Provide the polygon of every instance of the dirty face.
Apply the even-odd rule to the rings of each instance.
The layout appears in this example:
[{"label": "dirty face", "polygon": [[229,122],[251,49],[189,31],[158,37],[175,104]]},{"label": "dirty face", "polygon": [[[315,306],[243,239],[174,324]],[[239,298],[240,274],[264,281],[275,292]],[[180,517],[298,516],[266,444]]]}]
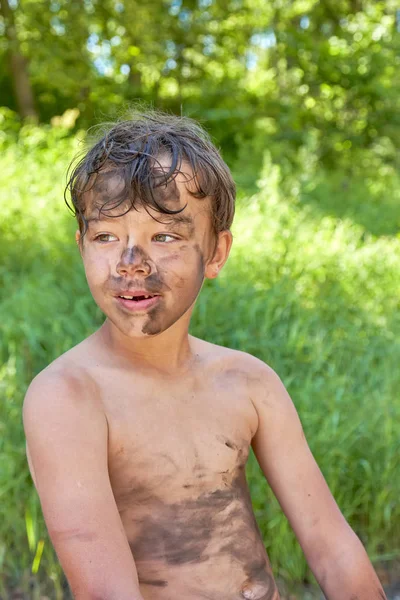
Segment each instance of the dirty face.
[{"label": "dirty face", "polygon": [[169,328],[191,309],[199,293],[206,276],[216,276],[216,240],[211,225],[210,209],[208,199],[200,200],[193,197],[187,189],[189,174],[179,173],[176,179],[160,190],[162,203],[169,209],[176,210],[184,207],[183,211],[174,215],[163,214],[147,207],[148,213],[141,204],[121,216],[127,206],[101,212],[99,208],[108,199],[113,197],[121,184],[117,176],[104,178],[100,176],[91,191],[87,193],[86,210],[88,229],[81,244],[81,251],[89,287],[95,301],[111,322],[123,333],[131,337],[149,336],[159,334]]}]

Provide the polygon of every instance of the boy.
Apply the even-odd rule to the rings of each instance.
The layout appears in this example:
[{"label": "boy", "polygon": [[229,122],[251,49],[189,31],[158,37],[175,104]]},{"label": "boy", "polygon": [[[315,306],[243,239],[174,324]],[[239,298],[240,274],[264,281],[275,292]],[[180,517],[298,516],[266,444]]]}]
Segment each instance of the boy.
[{"label": "boy", "polygon": [[151,112],[115,125],[90,149],[72,173],[68,185],[79,226],[76,237],[92,296],[107,318],[98,331],[52,363],[34,379],[26,395],[23,412],[29,465],[40,499],[49,534],[76,600],[279,600],[279,595],[254,516],[244,473],[250,446],[293,528],[319,584],[329,600],[378,600],[386,597],[361,544],[341,514],[307,446],[296,410],[278,376],[263,362],[247,354],[214,345],[188,335],[191,313],[205,278],[215,278],[227,260],[232,242],[230,230],[234,212],[235,187],[228,169],[206,134],[192,120]]}]

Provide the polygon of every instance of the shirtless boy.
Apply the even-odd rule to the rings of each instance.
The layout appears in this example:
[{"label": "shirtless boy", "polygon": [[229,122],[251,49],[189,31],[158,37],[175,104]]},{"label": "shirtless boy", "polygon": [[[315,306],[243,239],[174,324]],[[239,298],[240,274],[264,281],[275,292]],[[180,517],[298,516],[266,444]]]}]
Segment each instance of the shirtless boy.
[{"label": "shirtless boy", "polygon": [[206,342],[187,334],[192,310],[205,278],[215,279],[226,261],[233,241],[230,231],[234,210],[235,187],[226,164],[199,126],[187,119],[149,112],[114,126],[90,149],[72,173],[68,184],[79,226],[76,237],[92,296],[107,318],[99,330],[53,362],[32,381],[26,396],[23,413],[29,465],[40,499],[48,531],[76,600],[279,600],[279,595],[254,515],[245,476],[245,466],[251,445],[266,477],[291,524],[319,584],[329,600],[381,600],[386,597],[362,545],[342,516],[306,443],[296,410],[278,376],[265,363],[250,355]]}]

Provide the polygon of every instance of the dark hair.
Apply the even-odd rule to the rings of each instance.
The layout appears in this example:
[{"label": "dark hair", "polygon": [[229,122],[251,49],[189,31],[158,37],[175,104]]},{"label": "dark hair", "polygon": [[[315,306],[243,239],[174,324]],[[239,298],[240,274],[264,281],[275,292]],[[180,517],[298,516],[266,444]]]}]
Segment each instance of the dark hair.
[{"label": "dark hair", "polygon": [[[180,117],[156,111],[147,111],[135,112],[127,119],[112,125],[106,124],[101,126],[101,138],[97,137],[70,173],[71,165],[64,196],[67,204],[77,218],[80,230],[84,234],[87,229],[84,193],[91,190],[99,176],[101,184],[107,184],[107,179],[116,175],[122,180],[124,186],[112,197],[107,196],[100,206],[96,203],[101,213],[123,206],[126,210],[122,214],[141,203],[146,210],[150,207],[163,214],[176,214],[185,209],[172,210],[166,206],[166,191],[171,185],[175,188],[174,181],[184,161],[189,164],[193,173],[192,184],[187,190],[198,199],[211,197],[212,224],[215,233],[229,229],[233,221],[235,197],[235,185],[228,167],[208,135],[199,124],[187,117]],[[160,170],[160,158],[167,156],[171,159],[171,165]],[[68,203],[67,192],[69,192],[72,204]]]}]

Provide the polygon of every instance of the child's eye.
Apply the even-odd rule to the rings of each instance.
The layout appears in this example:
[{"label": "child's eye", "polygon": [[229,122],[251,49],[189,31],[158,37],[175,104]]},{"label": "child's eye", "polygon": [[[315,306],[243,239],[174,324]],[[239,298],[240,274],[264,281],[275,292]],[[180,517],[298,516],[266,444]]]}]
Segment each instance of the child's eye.
[{"label": "child's eye", "polygon": [[156,234],[153,239],[158,242],[164,242],[168,243],[172,241],[175,241],[177,238],[169,234]]},{"label": "child's eye", "polygon": [[95,241],[104,242],[108,242],[116,240],[116,236],[106,233],[100,233],[102,234],[98,234],[95,238],[94,237]]}]

